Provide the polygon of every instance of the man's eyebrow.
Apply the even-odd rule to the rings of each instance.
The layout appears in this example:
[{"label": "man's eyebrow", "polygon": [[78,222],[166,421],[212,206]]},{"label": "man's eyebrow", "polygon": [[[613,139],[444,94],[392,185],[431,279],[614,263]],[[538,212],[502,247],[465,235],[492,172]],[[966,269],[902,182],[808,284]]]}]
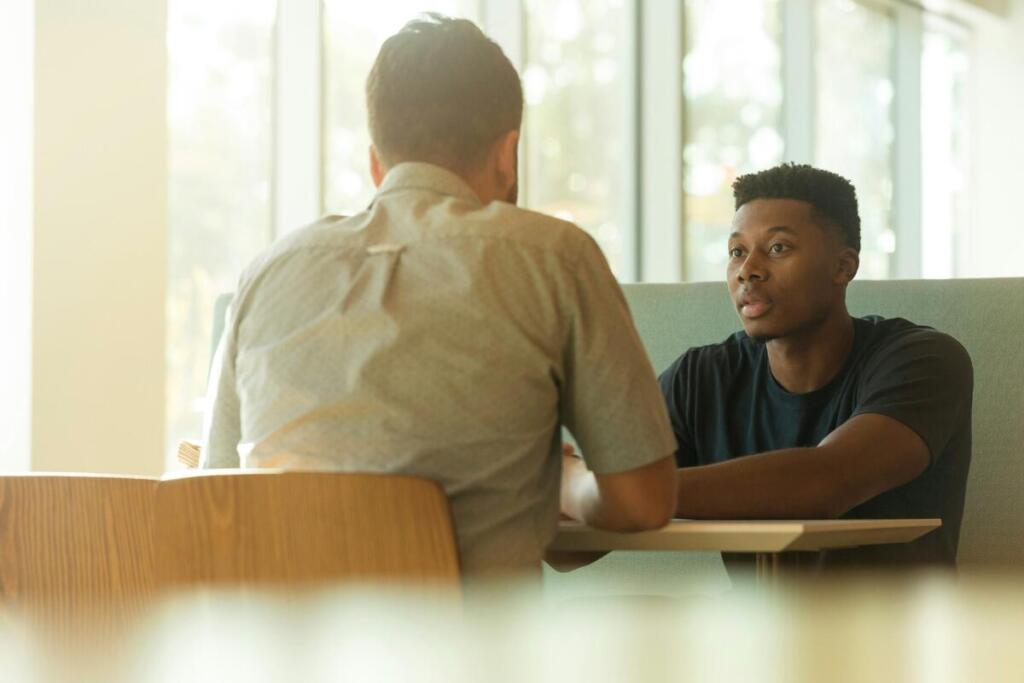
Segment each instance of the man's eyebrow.
[{"label": "man's eyebrow", "polygon": [[[769,234],[773,234],[783,232],[793,235],[798,235],[797,231],[788,226],[782,225],[770,227],[766,232]],[[728,239],[730,240],[741,237],[741,234],[737,231],[735,231],[730,234]]]}]

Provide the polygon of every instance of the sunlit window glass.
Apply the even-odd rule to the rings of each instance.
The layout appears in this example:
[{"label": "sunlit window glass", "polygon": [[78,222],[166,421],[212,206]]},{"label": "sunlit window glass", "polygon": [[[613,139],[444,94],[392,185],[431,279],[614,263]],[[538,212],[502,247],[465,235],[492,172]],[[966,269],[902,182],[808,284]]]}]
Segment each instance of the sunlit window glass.
[{"label": "sunlit window glass", "polygon": [[632,44],[629,32],[632,3],[624,0],[525,0],[526,63],[522,72],[526,102],[525,120],[523,202],[527,207],[573,221],[596,237],[614,271],[621,277],[626,269],[626,242],[634,232],[633,219],[631,215],[633,136],[627,118],[635,96],[630,87],[629,69]]},{"label": "sunlit window glass", "polygon": [[240,271],[270,239],[271,117],[271,62],[275,1],[251,0],[244,3],[220,3],[201,0],[168,0],[168,110],[170,182],[169,191],[169,284],[167,307],[167,423],[168,453],[181,438],[195,439],[200,436],[212,332],[213,305],[218,294],[234,291]]},{"label": "sunlit window glass", "polygon": [[324,151],[324,205],[327,212],[350,214],[364,209],[373,197],[374,189],[369,170],[368,151],[370,142],[367,126],[365,95],[366,78],[383,41],[420,13],[428,11],[478,21],[479,5],[478,0],[388,0],[384,2],[353,3],[348,0],[325,0],[323,17],[325,45],[324,74],[325,128]]},{"label": "sunlit window glass", "polygon": [[898,247],[892,223],[893,182],[894,20],[888,11],[849,0],[819,0],[816,13],[816,126],[815,145],[817,165],[845,176],[853,182],[857,190],[862,233],[862,245],[859,277],[863,279],[882,279],[891,276],[892,256]]},{"label": "sunlit window glass", "polygon": [[686,0],[686,52],[682,69],[686,111],[684,159],[686,279],[691,280],[723,280],[727,261],[727,238],[734,210],[731,185],[737,176],[779,164],[785,147],[780,134],[782,95],[779,3],[774,0]]},{"label": "sunlit window glass", "polygon": [[930,22],[931,26],[924,32],[921,70],[922,140],[922,273],[924,277],[944,278],[957,275],[957,254],[962,251],[966,213],[967,170],[965,145],[967,141],[965,92],[969,61],[965,35],[954,27],[946,27],[938,22]]}]

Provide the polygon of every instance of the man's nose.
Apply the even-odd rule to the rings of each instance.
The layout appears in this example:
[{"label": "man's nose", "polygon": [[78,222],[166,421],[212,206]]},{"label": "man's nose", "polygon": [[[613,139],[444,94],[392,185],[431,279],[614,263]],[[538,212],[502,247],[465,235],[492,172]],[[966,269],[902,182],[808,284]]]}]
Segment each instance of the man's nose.
[{"label": "man's nose", "polygon": [[764,280],[767,274],[764,267],[764,263],[759,254],[755,251],[751,251],[747,255],[737,273],[737,276],[740,282]]}]

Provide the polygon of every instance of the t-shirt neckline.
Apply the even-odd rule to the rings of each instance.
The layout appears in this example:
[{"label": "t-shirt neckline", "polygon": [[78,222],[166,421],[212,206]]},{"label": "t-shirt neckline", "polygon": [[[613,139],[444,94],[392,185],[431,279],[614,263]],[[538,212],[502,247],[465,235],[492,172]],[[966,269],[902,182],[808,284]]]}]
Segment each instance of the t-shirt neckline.
[{"label": "t-shirt neckline", "polygon": [[863,320],[851,315],[854,331],[854,338],[848,354],[841,367],[831,379],[819,388],[806,393],[794,393],[787,390],[779,383],[772,373],[768,357],[766,344],[760,345],[758,363],[763,371],[766,378],[765,382],[769,395],[790,404],[803,406],[817,404],[826,400],[842,382],[844,377],[848,374],[854,360],[859,353],[864,340]]}]

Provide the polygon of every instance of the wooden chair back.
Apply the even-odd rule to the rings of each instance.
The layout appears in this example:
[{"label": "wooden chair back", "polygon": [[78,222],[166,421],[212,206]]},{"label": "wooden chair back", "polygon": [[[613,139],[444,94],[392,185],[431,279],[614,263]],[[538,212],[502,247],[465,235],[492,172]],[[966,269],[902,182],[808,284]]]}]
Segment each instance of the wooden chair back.
[{"label": "wooden chair back", "polygon": [[115,603],[131,612],[137,611],[151,595],[153,588],[153,549],[151,541],[151,523],[157,480],[152,478],[82,474],[32,474],[0,475],[0,599],[4,606],[46,611],[49,616],[67,616],[90,607]]},{"label": "wooden chair back", "polygon": [[163,587],[196,584],[274,584],[297,585],[347,581],[459,585],[458,555],[448,501],[439,484],[415,477],[352,473],[217,470],[169,475],[157,489],[154,537],[157,553],[157,579]]}]

